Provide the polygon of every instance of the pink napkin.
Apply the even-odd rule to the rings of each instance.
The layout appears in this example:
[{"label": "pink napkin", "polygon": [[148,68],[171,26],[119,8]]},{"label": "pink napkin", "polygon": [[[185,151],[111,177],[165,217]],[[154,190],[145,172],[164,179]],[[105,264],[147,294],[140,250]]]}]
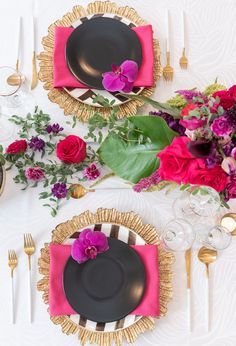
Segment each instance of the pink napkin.
[{"label": "pink napkin", "polygon": [[[71,246],[51,243],[50,246],[50,267],[49,290],[49,305],[50,315],[53,316],[68,315],[77,314],[70,306],[65,296],[64,292],[62,279],[63,275],[64,267],[70,255],[71,250]],[[158,249],[156,245],[134,245],[132,246],[139,255],[143,261],[146,273],[146,288],[143,299],[138,307],[131,313],[132,315],[153,316],[159,316],[160,312],[159,293],[159,278],[157,262],[158,258]]]},{"label": "pink napkin", "polygon": [[[66,43],[70,35],[74,29],[69,27],[56,27],[55,30],[54,46],[53,63],[53,82],[55,88],[67,87],[76,88],[88,88],[88,87],[79,82],[72,74],[68,68],[66,63],[65,54],[65,49]],[[154,83],[153,76],[154,54],[153,49],[153,33],[151,25],[143,26],[132,28],[137,35],[140,41],[142,49],[142,64],[140,68],[138,76],[133,86],[140,87],[148,87],[153,86]]]}]

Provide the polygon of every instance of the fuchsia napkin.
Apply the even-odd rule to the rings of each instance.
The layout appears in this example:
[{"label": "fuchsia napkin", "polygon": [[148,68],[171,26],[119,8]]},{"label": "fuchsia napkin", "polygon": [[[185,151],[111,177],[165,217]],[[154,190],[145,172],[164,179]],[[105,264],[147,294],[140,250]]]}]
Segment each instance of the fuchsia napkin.
[{"label": "fuchsia napkin", "polygon": [[[71,250],[71,246],[51,243],[50,246],[50,267],[49,290],[49,308],[51,316],[55,316],[77,314],[71,307],[67,301],[64,292],[62,279],[63,275],[64,267],[70,255]],[[158,258],[158,249],[156,245],[134,245],[132,246],[139,255],[143,261],[146,273],[146,288],[143,299],[138,307],[131,313],[132,315],[153,316],[159,316],[160,312],[159,293],[159,278],[157,262]]]},{"label": "fuchsia napkin", "polygon": [[[56,27],[55,30],[54,46],[53,63],[53,82],[55,88],[67,87],[78,88],[88,88],[88,87],[79,82],[72,74],[68,68],[66,63],[65,54],[65,49],[66,43],[70,35],[74,29],[69,27]],[[153,86],[154,82],[153,77],[154,55],[153,48],[153,33],[151,25],[143,26],[132,28],[137,35],[140,41],[142,49],[142,64],[140,68],[138,76],[135,82],[134,81],[134,86],[139,87],[148,87]]]}]

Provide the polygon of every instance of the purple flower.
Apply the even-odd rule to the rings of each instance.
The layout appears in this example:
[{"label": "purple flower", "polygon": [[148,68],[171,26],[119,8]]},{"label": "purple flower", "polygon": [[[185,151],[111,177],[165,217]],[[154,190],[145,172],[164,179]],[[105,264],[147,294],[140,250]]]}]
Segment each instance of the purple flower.
[{"label": "purple flower", "polygon": [[211,152],[212,144],[213,143],[202,139],[201,139],[194,141],[190,141],[187,145],[188,149],[191,154],[197,158],[205,158],[209,156]]},{"label": "purple flower", "polygon": [[180,134],[181,136],[185,134],[185,129],[181,124],[180,126],[179,120],[173,118],[172,116],[167,113],[159,111],[160,112],[152,111],[148,113],[150,114],[148,115],[155,116],[159,116],[163,118],[166,122],[169,127],[174,131]]},{"label": "purple flower", "polygon": [[51,190],[54,197],[58,198],[59,199],[65,198],[67,195],[67,193],[68,191],[65,183],[58,183],[54,184],[54,185]]},{"label": "purple flower", "polygon": [[126,60],[119,66],[112,65],[112,71],[103,73],[103,78],[102,83],[105,89],[111,92],[122,91],[128,93],[132,90],[134,81],[137,77],[138,71],[138,66],[136,62],[131,60]]},{"label": "purple flower", "polygon": [[57,134],[65,129],[58,124],[59,123],[54,123],[53,125],[49,125],[46,127],[46,131],[50,134],[50,133]]},{"label": "purple flower", "polygon": [[216,143],[212,143],[211,149],[209,155],[205,160],[206,165],[209,169],[213,168],[217,165],[221,164],[222,160],[222,156],[220,155],[216,149],[217,146]]},{"label": "purple flower", "polygon": [[29,167],[31,168],[27,168],[25,172],[25,175],[28,180],[31,180],[36,182],[42,180],[45,176],[44,171],[39,167]]},{"label": "purple flower", "polygon": [[231,123],[228,117],[226,116],[222,116],[217,118],[212,122],[211,129],[214,134],[219,137],[230,135],[232,131]]},{"label": "purple flower", "polygon": [[79,263],[82,263],[90,259],[95,259],[98,253],[102,253],[108,250],[109,249],[107,237],[106,238],[105,234],[99,231],[93,231],[90,229],[84,229],[80,234],[79,238],[74,241],[72,245],[71,251],[71,255],[73,259]]},{"label": "purple flower", "polygon": [[133,186],[133,190],[136,192],[141,192],[142,190],[146,190],[152,186],[155,185],[157,185],[161,180],[158,170],[156,170],[151,176],[144,178],[141,179],[138,183]]},{"label": "purple flower", "polygon": [[231,199],[236,198],[236,174],[231,176],[230,175],[228,182],[228,184],[226,186],[226,196],[225,201],[227,201]]},{"label": "purple flower", "polygon": [[100,172],[97,167],[93,162],[89,167],[85,168],[83,172],[83,176],[87,178],[89,180],[95,180],[100,176]]},{"label": "purple flower", "polygon": [[207,102],[208,100],[206,96],[202,93],[198,91],[192,90],[179,90],[175,92],[178,93],[176,94],[182,95],[187,102],[192,102],[195,97],[203,99],[204,102]]},{"label": "purple flower", "polygon": [[31,138],[29,143],[28,143],[30,148],[34,151],[42,151],[44,149],[45,145],[45,144],[44,140],[36,136]]}]

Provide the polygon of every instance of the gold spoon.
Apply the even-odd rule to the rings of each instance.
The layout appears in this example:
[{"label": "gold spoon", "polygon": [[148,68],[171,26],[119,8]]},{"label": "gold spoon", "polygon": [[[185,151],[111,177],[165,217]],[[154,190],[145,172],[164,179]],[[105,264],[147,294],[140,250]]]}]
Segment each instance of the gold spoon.
[{"label": "gold spoon", "polygon": [[78,184],[72,184],[70,187],[71,193],[71,197],[75,199],[77,199],[81,198],[87,194],[87,193],[92,192],[100,191],[105,190],[131,190],[131,188],[130,187],[126,188],[106,188],[92,189],[88,189],[83,186],[84,185]]},{"label": "gold spoon", "polygon": [[206,313],[207,329],[209,332],[210,326],[210,308],[209,303],[210,299],[209,280],[209,264],[213,263],[217,258],[217,251],[213,249],[205,248],[207,247],[201,247],[198,253],[198,257],[200,261],[206,265],[206,269],[207,281],[206,280],[207,286],[207,293],[206,304],[207,304]]}]

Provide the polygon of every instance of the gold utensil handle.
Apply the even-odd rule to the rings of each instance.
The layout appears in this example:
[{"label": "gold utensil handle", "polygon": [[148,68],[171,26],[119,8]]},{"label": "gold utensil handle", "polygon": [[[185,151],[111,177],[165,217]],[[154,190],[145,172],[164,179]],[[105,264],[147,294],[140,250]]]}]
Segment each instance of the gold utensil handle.
[{"label": "gold utensil handle", "polygon": [[32,77],[31,86],[31,90],[35,88],[37,85],[37,74],[36,59],[36,53],[34,50],[32,60]]},{"label": "gold utensil handle", "polygon": [[166,53],[167,65],[170,65],[170,51],[167,51]]}]

